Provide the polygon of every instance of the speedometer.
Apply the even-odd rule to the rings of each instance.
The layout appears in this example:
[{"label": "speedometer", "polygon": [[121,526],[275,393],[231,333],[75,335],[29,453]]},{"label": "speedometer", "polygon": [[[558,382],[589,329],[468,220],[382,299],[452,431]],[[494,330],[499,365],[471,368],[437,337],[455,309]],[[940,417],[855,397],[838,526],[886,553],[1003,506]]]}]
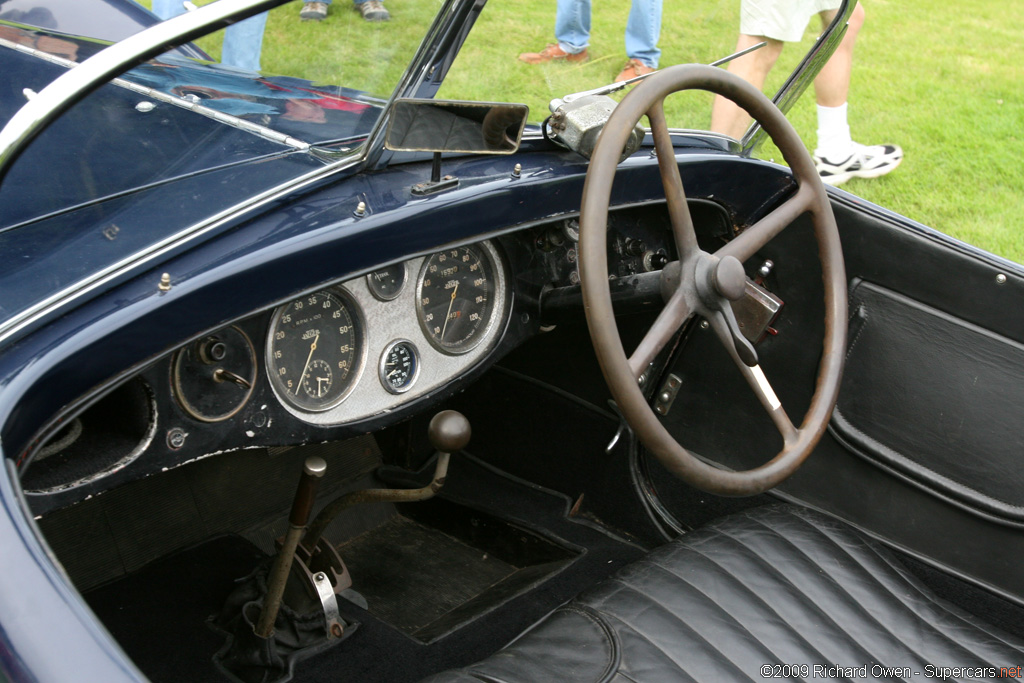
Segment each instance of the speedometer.
[{"label": "speedometer", "polygon": [[435,253],[426,260],[420,275],[417,291],[417,311],[420,323],[430,343],[439,350],[451,354],[467,353],[482,341],[494,309],[495,301],[494,267],[486,251],[478,245],[469,245]]},{"label": "speedometer", "polygon": [[268,373],[278,395],[297,408],[313,411],[325,410],[343,401],[353,386],[362,364],[363,334],[362,325],[355,304],[341,292],[321,291],[296,300],[278,309],[274,315],[267,347]]}]

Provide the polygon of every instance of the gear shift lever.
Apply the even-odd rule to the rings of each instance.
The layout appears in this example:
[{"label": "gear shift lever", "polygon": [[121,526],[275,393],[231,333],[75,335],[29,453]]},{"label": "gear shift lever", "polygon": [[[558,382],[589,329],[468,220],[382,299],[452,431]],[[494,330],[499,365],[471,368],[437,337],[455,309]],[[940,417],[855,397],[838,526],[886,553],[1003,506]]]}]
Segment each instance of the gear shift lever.
[{"label": "gear shift lever", "polygon": [[309,526],[302,543],[305,548],[312,551],[327,527],[340,512],[357,504],[372,502],[412,502],[430,499],[444,484],[451,454],[465,448],[471,438],[471,428],[468,419],[457,411],[447,410],[439,413],[432,418],[428,428],[428,439],[438,453],[438,457],[432,481],[427,486],[417,489],[367,489],[346,494],[324,507]]}]

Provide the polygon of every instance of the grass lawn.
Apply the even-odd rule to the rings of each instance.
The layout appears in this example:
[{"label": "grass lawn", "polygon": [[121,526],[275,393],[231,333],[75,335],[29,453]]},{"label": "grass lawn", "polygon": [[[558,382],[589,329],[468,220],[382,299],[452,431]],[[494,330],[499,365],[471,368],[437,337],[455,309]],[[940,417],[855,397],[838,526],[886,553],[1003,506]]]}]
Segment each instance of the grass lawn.
[{"label": "grass lawn", "polygon": [[[906,156],[901,166],[889,175],[875,180],[854,179],[842,187],[850,192],[1013,260],[1024,261],[1024,59],[1018,23],[1007,17],[1005,0],[965,0],[955,3],[936,3],[931,0],[866,0],[867,20],[858,40],[850,100],[850,123],[855,140],[869,145],[888,141],[902,146]],[[529,103],[533,121],[544,118],[551,98],[611,82],[626,61],[622,35],[630,3],[594,3],[589,62],[582,64],[526,65],[515,60],[518,52],[539,50],[553,40],[555,0],[490,0],[441,90],[440,97]],[[382,93],[397,77],[439,1],[386,0],[394,19],[382,25],[363,22],[345,0],[337,0],[323,24],[298,21],[299,2],[272,11],[264,44],[263,66],[266,71],[311,77]],[[736,40],[739,0],[694,0],[664,4],[661,65],[710,61],[730,53]],[[667,108],[671,125],[703,129],[709,124],[710,98],[698,93],[671,97]],[[816,144],[814,97],[809,91],[788,114],[810,149]],[[788,46],[770,79],[767,90],[773,92],[812,41],[819,27],[815,18],[803,44]],[[220,50],[216,36],[202,45],[216,57]],[[761,156],[776,159],[777,152],[766,145]]]}]

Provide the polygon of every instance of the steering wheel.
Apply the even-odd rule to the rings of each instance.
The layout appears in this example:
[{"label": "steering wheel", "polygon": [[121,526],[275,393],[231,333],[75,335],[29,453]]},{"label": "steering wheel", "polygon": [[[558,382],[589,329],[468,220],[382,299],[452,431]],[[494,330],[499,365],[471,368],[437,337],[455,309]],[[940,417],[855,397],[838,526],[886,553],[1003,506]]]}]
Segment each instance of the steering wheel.
[{"label": "steering wheel", "polygon": [[[676,476],[704,491],[725,496],[755,495],[775,486],[793,473],[808,456],[824,433],[837,398],[845,353],[847,322],[846,273],[835,219],[823,185],[803,143],[783,114],[756,88],[725,70],[701,65],[679,65],[659,71],[634,88],[616,108],[601,133],[588,168],[581,207],[579,257],[582,292],[590,334],[605,379],[621,413],[643,444]],[[783,203],[712,254],[699,248],[663,109],[665,96],[688,89],[707,90],[730,99],[754,117],[781,151],[797,182],[797,191]],[[767,463],[746,471],[727,471],[705,463],[682,447],[665,429],[645,399],[637,379],[686,322],[698,315],[706,318],[783,437],[783,449]],[[747,278],[742,264],[803,213],[810,214],[822,266],[825,304],[823,349],[814,394],[800,427],[794,426],[758,364],[755,349],[740,332],[729,302],[743,298]],[[630,133],[645,113],[650,122],[678,258],[662,270],[661,289],[666,305],[631,356],[627,357],[616,327],[609,286],[606,228],[611,189],[617,165]]]}]

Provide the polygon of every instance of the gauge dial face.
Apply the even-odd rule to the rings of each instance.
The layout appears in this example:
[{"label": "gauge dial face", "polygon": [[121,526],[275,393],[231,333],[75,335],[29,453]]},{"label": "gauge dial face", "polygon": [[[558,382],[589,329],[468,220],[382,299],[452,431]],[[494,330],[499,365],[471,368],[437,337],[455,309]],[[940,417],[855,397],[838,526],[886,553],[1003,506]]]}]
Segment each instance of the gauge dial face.
[{"label": "gauge dial face", "polygon": [[363,335],[358,310],[348,297],[337,292],[323,290],[286,304],[275,313],[268,342],[268,373],[279,396],[298,408],[313,411],[327,410],[345,398],[357,378],[362,359]]},{"label": "gauge dial face", "polygon": [[474,244],[435,253],[425,261],[419,280],[417,295],[417,311],[420,323],[430,343],[444,353],[457,354],[468,352],[482,340],[493,312],[495,295],[494,266],[484,249]]},{"label": "gauge dial face", "polygon": [[395,299],[400,293],[405,284],[407,270],[404,263],[399,263],[373,272],[367,275],[367,284],[370,291],[376,298],[382,301],[389,301]]},{"label": "gauge dial face", "polygon": [[419,368],[419,357],[415,346],[407,340],[398,340],[388,345],[381,357],[379,367],[379,377],[382,384],[387,391],[396,394],[403,393],[411,388],[418,374]]},{"label": "gauge dial face", "polygon": [[257,363],[255,351],[249,338],[241,329],[232,326],[217,331],[181,349],[175,357],[172,376],[174,393],[183,409],[195,419],[205,422],[218,422],[235,415],[245,404],[252,394],[256,379]]}]

